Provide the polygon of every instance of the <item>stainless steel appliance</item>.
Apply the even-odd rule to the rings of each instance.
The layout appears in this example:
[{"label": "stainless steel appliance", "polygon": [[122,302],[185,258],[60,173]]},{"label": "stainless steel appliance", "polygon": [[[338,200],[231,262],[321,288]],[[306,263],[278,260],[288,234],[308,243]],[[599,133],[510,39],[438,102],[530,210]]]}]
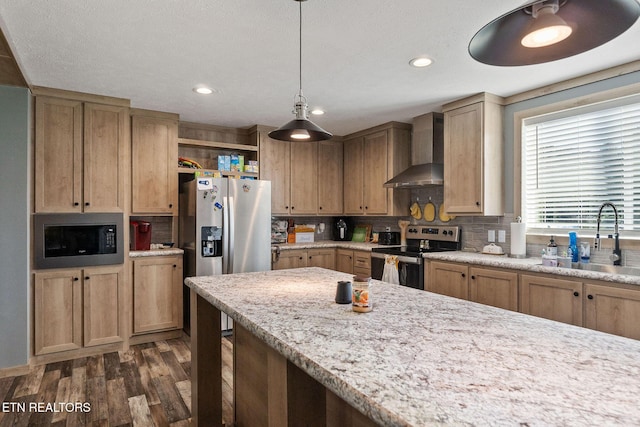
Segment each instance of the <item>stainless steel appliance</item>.
[{"label": "stainless steel appliance", "polygon": [[[202,177],[180,183],[179,223],[180,247],[184,249],[184,277],[228,274],[245,272],[266,271],[271,269],[271,181]],[[232,330],[232,320],[223,313],[222,320],[222,330]],[[185,287],[185,325],[189,325],[188,288]]]},{"label": "stainless steel appliance", "polygon": [[380,280],[382,278],[386,255],[398,255],[398,277],[401,285],[424,290],[424,260],[421,254],[431,252],[438,252],[459,250],[461,246],[461,228],[456,226],[428,226],[410,225],[406,232],[407,242],[406,246],[373,247],[371,257],[371,268],[372,278]]},{"label": "stainless steel appliance", "polygon": [[124,259],[123,226],[123,215],[115,213],[66,213],[62,214],[33,214],[34,230],[34,265],[36,269],[79,267],[118,264],[122,264]]}]

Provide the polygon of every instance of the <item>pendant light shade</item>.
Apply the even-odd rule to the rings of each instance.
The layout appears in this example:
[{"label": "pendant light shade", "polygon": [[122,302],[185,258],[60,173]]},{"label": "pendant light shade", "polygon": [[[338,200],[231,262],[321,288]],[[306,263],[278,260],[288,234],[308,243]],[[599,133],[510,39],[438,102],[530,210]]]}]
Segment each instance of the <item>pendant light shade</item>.
[{"label": "pendant light shade", "polygon": [[477,61],[491,65],[504,66],[518,66],[544,63],[576,55],[597,47],[617,37],[631,27],[640,15],[640,5],[637,0],[539,0],[528,2],[522,6],[492,21],[475,34],[469,44],[469,53]]},{"label": "pendant light shade", "polygon": [[268,134],[270,138],[278,140],[291,141],[317,141],[330,139],[333,135],[319,127],[308,119],[308,106],[307,101],[302,92],[302,2],[307,0],[293,0],[299,3],[299,89],[298,93],[295,97],[293,114],[295,114],[296,118]]}]

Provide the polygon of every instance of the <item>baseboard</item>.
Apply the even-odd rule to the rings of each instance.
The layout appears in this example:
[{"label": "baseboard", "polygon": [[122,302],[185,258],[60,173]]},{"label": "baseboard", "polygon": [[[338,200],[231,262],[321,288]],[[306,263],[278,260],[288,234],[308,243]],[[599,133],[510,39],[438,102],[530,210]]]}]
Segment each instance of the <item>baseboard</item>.
[{"label": "baseboard", "polygon": [[21,365],[23,366],[19,366],[4,368],[0,369],[0,378],[4,378],[8,377],[24,375],[28,373],[31,366],[27,365]]}]

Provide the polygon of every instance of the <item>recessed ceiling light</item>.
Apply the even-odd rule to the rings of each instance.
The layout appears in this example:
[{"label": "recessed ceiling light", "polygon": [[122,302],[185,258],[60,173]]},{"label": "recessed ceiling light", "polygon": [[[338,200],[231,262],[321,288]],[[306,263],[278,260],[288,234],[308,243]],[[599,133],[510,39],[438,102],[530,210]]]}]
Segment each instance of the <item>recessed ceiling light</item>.
[{"label": "recessed ceiling light", "polygon": [[411,66],[419,68],[426,67],[432,64],[433,60],[427,57],[416,57],[418,58],[413,58],[409,63]]},{"label": "recessed ceiling light", "polygon": [[199,94],[209,94],[213,93],[213,91],[212,89],[205,86],[199,86],[193,88],[193,91]]},{"label": "recessed ceiling light", "polygon": [[325,111],[319,108],[314,108],[311,112],[311,114],[316,115],[321,115],[325,114]]}]

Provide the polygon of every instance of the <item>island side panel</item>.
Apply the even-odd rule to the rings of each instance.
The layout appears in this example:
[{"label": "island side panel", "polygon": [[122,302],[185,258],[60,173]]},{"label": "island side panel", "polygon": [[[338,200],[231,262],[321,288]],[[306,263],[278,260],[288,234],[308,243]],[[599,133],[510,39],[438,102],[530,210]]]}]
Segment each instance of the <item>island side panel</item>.
[{"label": "island side panel", "polygon": [[199,295],[192,289],[190,294],[191,310],[191,370],[192,392],[192,426],[222,426],[222,385],[221,336],[220,311]]}]

